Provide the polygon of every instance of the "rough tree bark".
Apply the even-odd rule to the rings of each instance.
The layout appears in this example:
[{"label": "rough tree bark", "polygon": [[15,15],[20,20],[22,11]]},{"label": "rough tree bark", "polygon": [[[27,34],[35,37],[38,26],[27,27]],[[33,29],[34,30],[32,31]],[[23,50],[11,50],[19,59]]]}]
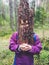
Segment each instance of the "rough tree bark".
[{"label": "rough tree bark", "polygon": [[[18,29],[19,37],[19,42],[22,43],[33,43],[33,37],[32,39],[33,35],[33,14],[34,16],[33,10],[29,8],[29,5],[28,0],[20,0],[20,4],[18,10],[18,27],[19,25]],[[23,26],[24,24],[24,26],[28,25],[28,27],[22,27],[21,29],[21,24]]]}]

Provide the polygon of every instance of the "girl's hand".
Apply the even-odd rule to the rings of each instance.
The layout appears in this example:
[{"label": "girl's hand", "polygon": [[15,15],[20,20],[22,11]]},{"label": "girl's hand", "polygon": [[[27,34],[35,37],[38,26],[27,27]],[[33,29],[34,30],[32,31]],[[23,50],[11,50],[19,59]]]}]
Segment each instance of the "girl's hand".
[{"label": "girl's hand", "polygon": [[22,51],[27,51],[31,49],[33,47],[30,45],[26,44],[22,44],[19,46]]}]

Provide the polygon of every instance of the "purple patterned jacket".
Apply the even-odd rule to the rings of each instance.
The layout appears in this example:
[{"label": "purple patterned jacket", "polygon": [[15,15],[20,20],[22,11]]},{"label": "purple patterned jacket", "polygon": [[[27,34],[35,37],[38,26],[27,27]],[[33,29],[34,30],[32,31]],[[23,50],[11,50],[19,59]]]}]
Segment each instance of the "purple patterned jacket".
[{"label": "purple patterned jacket", "polygon": [[23,51],[18,50],[19,44],[18,42],[17,44],[18,37],[18,33],[16,31],[15,34],[14,32],[12,36],[11,36],[9,48],[11,51],[15,52],[16,56],[16,61],[15,59],[16,63],[15,65],[34,65],[34,60],[33,55],[35,54],[39,54],[42,48],[42,46],[39,38],[38,35],[34,34],[34,38],[36,35],[36,40],[34,45],[32,45],[32,49],[28,51],[23,52]]}]

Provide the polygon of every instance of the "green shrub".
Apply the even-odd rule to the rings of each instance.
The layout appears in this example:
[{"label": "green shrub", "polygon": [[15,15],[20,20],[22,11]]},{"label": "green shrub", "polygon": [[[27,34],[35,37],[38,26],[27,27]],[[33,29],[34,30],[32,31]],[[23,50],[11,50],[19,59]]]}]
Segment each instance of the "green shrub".
[{"label": "green shrub", "polygon": [[49,52],[44,50],[43,49],[39,55],[35,55],[34,58],[34,64],[37,65],[48,65],[49,61]]},{"label": "green shrub", "polygon": [[44,49],[49,51],[49,39],[47,39],[45,43]]},{"label": "green shrub", "polygon": [[13,54],[12,52],[8,50],[8,52],[6,49],[4,52],[3,50],[0,54],[0,65],[12,65],[13,63],[14,52]]}]

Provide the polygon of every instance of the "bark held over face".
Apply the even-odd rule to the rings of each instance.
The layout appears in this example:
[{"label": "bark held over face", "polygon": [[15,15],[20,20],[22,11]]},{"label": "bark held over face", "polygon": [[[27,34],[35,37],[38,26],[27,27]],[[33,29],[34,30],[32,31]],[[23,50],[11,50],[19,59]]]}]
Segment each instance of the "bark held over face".
[{"label": "bark held over face", "polygon": [[[18,27],[19,25],[18,29],[19,37],[20,42],[24,43],[22,42],[29,42],[27,43],[31,42],[29,43],[33,42],[33,10],[29,8],[29,5],[28,0],[20,0],[20,4],[18,10]],[[23,21],[23,25],[22,23]]]}]

